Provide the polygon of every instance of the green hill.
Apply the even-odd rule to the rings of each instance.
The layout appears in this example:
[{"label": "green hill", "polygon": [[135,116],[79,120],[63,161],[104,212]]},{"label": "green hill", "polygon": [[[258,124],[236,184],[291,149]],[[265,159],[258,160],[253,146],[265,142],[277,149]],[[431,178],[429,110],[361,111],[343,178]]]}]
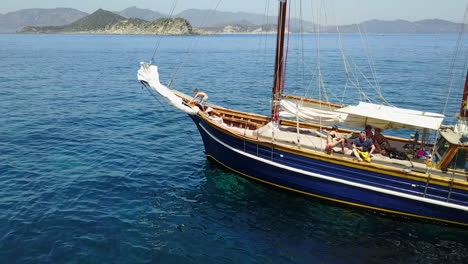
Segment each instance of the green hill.
[{"label": "green hill", "polygon": [[66,28],[75,31],[85,31],[98,30],[108,25],[113,24],[122,20],[126,20],[126,18],[122,16],[116,14],[112,12],[101,9],[98,10],[88,16],[81,19],[66,26]]},{"label": "green hill", "polygon": [[95,12],[68,25],[62,26],[30,27],[25,27],[17,33],[43,33],[50,34],[71,33],[106,34],[146,34],[169,35],[193,35],[203,33],[199,30],[194,30],[190,24],[186,19],[180,18],[166,19],[162,18],[151,22],[140,19],[132,18],[128,19],[109,11],[100,9]]}]

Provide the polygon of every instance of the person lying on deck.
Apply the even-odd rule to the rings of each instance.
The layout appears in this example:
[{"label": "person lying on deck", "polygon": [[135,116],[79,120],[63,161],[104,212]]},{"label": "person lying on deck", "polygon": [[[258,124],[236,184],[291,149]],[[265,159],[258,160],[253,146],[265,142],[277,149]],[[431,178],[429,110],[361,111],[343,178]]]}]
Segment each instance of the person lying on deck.
[{"label": "person lying on deck", "polygon": [[352,144],[352,150],[355,157],[361,162],[364,160],[368,162],[371,162],[371,154],[375,151],[375,147],[372,140],[367,138],[365,129],[364,130],[360,132],[359,137],[354,140]]},{"label": "person lying on deck", "polygon": [[383,134],[381,134],[381,129],[376,127],[374,137],[375,152],[377,153],[381,153],[382,155],[386,155],[389,150],[392,150],[396,148],[393,148]]},{"label": "person lying on deck", "polygon": [[333,126],[331,130],[328,134],[327,139],[327,143],[325,147],[325,149],[326,153],[332,155],[332,148],[333,148],[338,145],[341,144],[342,151],[343,155],[345,152],[344,147],[345,149],[345,144],[346,140],[343,138],[339,138],[337,134],[338,127],[337,126]]}]

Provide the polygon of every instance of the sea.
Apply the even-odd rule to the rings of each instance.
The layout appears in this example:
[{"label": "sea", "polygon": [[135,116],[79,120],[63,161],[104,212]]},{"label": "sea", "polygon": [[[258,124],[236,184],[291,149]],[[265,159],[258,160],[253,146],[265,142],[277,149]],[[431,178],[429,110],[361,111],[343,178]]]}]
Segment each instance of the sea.
[{"label": "sea", "polygon": [[[275,41],[272,35],[154,36],[104,35],[40,35],[2,34],[0,40],[0,187],[0,263],[466,263],[468,259],[468,229],[384,215],[375,212],[359,210],[277,189],[242,177],[206,158],[200,135],[189,117],[170,106],[160,97],[144,88],[137,80],[137,71],[142,60],[159,66],[161,82],[189,95],[196,88],[209,94],[210,103],[239,110],[268,115],[270,110]],[[446,124],[452,124],[461,102],[461,95],[466,75],[466,36],[438,34],[390,34],[294,35],[288,37],[285,93],[342,103],[355,103],[367,99],[407,108],[446,114]],[[409,138],[414,131],[389,131],[384,132]]]}]

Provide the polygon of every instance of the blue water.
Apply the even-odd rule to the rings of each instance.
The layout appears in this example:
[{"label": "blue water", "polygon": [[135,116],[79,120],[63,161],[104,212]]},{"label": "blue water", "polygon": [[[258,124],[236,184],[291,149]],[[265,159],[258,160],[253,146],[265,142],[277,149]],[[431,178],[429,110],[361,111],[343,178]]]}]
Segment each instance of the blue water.
[{"label": "blue water", "polygon": [[[60,35],[0,35],[0,219],[0,263],[352,263],[462,263],[468,259],[468,230],[383,216],[374,213],[335,206],[326,202],[282,191],[241,178],[205,158],[202,143],[194,125],[188,117],[152,97],[135,79],[139,62],[151,59],[158,37],[147,36]],[[186,93],[197,88],[209,93],[211,102],[235,109],[267,114],[269,110],[274,42],[272,36],[235,36],[167,37],[162,39],[153,61],[160,65],[161,79],[166,83],[182,63],[175,77],[174,87]],[[393,105],[442,112],[457,35],[374,35],[362,40],[359,35],[343,35],[343,44],[346,57],[370,78],[367,55],[371,56],[385,98]],[[331,101],[351,103],[360,99],[356,89],[348,85],[344,94],[346,79],[336,35],[323,35],[320,42],[322,75]],[[292,35],[288,61],[287,93],[303,95],[317,63],[316,38],[310,34],[302,40]],[[455,60],[454,89],[448,105],[447,116],[452,117],[458,109],[464,76],[464,54]],[[370,85],[362,78],[361,85],[372,98],[377,98]],[[307,93],[316,98],[316,78]],[[296,40],[304,43],[302,50]]]}]

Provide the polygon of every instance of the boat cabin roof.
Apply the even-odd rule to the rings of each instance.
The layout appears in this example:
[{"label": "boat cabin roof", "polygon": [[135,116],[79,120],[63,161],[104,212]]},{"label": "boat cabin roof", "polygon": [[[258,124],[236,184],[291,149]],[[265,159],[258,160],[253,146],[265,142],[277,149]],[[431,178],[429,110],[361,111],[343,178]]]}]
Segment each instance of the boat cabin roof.
[{"label": "boat cabin roof", "polygon": [[461,142],[462,136],[460,133],[457,133],[452,130],[445,130],[440,132],[442,137],[444,137],[450,144],[454,145],[458,145],[464,147],[468,147],[468,141],[466,142]]}]

